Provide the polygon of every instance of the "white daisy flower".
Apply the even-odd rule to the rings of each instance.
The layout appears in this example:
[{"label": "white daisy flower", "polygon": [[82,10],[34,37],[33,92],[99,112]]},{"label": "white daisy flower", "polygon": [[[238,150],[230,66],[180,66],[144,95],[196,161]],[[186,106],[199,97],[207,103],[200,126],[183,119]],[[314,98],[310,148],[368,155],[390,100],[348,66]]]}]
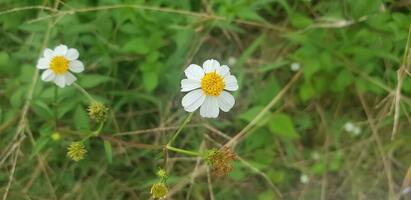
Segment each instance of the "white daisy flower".
[{"label": "white daisy flower", "polygon": [[44,51],[43,56],[39,59],[36,67],[39,69],[46,69],[41,75],[41,79],[46,82],[53,81],[57,85],[62,88],[70,85],[77,79],[71,72],[78,73],[82,72],[84,70],[84,66],[82,62],[78,60],[79,56],[79,52],[73,48],[69,48],[65,45],[59,45],[53,50],[46,48]]},{"label": "white daisy flower", "polygon": [[347,132],[353,132],[355,128],[355,125],[351,122],[349,121],[345,123],[344,126],[344,130]]},{"label": "white daisy flower", "polygon": [[216,60],[211,59],[205,61],[201,67],[194,64],[188,66],[185,71],[186,79],[181,80],[181,92],[189,92],[182,98],[182,104],[185,110],[189,112],[193,112],[201,106],[200,111],[200,116],[208,118],[214,118],[218,117],[220,108],[223,112],[227,112],[234,106],[235,100],[233,96],[228,91],[236,91],[238,88],[237,80],[234,76],[230,74],[230,68],[226,65],[222,65]]},{"label": "white daisy flower", "polygon": [[300,68],[301,67],[299,63],[293,63],[290,65],[290,69],[293,71],[298,71]]},{"label": "white daisy flower", "polygon": [[300,182],[304,184],[308,183],[309,182],[309,178],[306,174],[302,174],[300,177]]}]

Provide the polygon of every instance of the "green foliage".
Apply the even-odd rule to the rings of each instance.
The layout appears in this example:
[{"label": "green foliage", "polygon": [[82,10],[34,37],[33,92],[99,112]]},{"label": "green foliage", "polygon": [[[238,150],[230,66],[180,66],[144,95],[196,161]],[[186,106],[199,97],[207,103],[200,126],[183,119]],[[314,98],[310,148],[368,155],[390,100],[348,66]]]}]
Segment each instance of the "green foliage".
[{"label": "green foliage", "polygon": [[299,138],[299,134],[295,131],[292,119],[286,114],[281,113],[277,113],[272,115],[269,122],[268,127],[270,131],[276,134],[280,137],[282,137],[286,139],[295,139]]}]

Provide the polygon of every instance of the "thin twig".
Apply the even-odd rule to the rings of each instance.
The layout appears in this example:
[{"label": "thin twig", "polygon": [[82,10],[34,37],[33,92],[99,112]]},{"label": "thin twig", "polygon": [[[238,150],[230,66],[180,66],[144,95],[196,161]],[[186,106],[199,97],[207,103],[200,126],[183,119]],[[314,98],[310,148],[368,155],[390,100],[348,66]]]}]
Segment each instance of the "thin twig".
[{"label": "thin twig", "polygon": [[374,118],[372,116],[368,106],[364,98],[357,88],[357,94],[362,105],[365,113],[367,117],[368,122],[371,129],[372,134],[373,138],[375,141],[377,148],[382,160],[384,169],[388,183],[389,193],[388,199],[393,199],[394,197],[394,184],[392,176],[390,162],[387,156],[384,152],[383,145],[379,135],[377,126],[376,126]]},{"label": "thin twig", "polygon": [[[194,183],[196,177],[195,176],[191,176],[190,182],[190,186],[187,193],[186,198],[186,200],[189,200],[191,195],[192,190]],[[201,163],[201,157],[196,157],[196,164],[193,171],[194,171],[198,170]],[[203,140],[200,145],[199,151],[201,152],[202,151],[205,149],[205,141]]]},{"label": "thin twig", "polygon": [[395,109],[394,114],[394,121],[392,130],[391,139],[392,140],[394,139],[398,131],[398,124],[400,112],[400,108],[401,90],[404,78],[406,74],[405,71],[408,70],[409,50],[409,45],[411,34],[411,25],[410,25],[408,34],[407,41],[403,58],[403,61],[400,68],[398,69],[397,74],[397,84],[394,101],[394,105]]},{"label": "thin twig", "polygon": [[18,148],[15,152],[15,154],[12,167],[11,172],[9,176],[9,180],[4,194],[3,196],[3,200],[6,200],[12,183],[16,167],[18,155],[19,154],[20,146],[18,146]]},{"label": "thin twig", "polygon": [[56,12],[57,10],[53,8],[45,6],[26,6],[28,7],[24,7],[14,8],[3,11],[0,12],[0,15],[4,15],[10,13],[22,11],[29,10],[47,10],[52,12]]},{"label": "thin twig", "polygon": [[[138,135],[146,133],[159,132],[171,130],[175,130],[179,128],[179,126],[172,126],[170,127],[161,127],[149,129],[139,130],[125,132],[117,133],[116,133],[112,136],[117,136],[134,135]],[[190,125],[186,125],[186,128],[198,127],[201,125],[199,124],[192,124]]]},{"label": "thin twig", "polygon": [[211,178],[210,168],[208,166],[207,171],[207,179],[209,194],[210,200],[215,200],[213,189],[212,185]]},{"label": "thin twig", "polygon": [[298,71],[292,78],[282,89],[276,96],[274,96],[272,100],[264,107],[262,111],[258,113],[256,117],[244,128],[234,137],[229,141],[227,142],[225,146],[230,146],[234,148],[236,144],[237,144],[246,137],[248,132],[249,134],[249,130],[255,126],[269,111],[286,93],[297,80],[298,80],[302,73],[302,71]]},{"label": "thin twig", "polygon": [[[143,10],[159,12],[176,14],[195,17],[199,18],[206,19],[221,21],[230,21],[223,16],[212,15],[205,13],[201,13],[193,12],[185,10],[171,9],[173,8],[158,7],[139,5],[134,5],[120,4],[118,5],[110,5],[100,6],[88,8],[81,8],[73,9],[65,11],[61,11],[57,13],[48,16],[40,17],[36,19],[30,21],[29,23],[31,23],[43,20],[52,17],[68,15],[68,14],[73,15],[71,14],[90,12],[105,10],[122,9],[127,8]],[[243,20],[239,19],[235,19],[233,22],[246,25],[264,28],[280,32],[286,32],[287,30],[283,28],[267,23],[263,24],[251,21]]]},{"label": "thin twig", "polygon": [[186,118],[180,126],[178,130],[175,132],[173,136],[167,144],[167,146],[171,146],[172,144],[176,139],[183,129],[191,120],[194,114],[194,112],[191,112]]},{"label": "thin twig", "polygon": [[112,136],[108,135],[99,135],[98,137],[102,138],[104,140],[114,142],[126,146],[124,147],[129,147],[141,149],[163,149],[164,145],[145,144],[141,143],[136,143],[128,142],[124,141]]}]

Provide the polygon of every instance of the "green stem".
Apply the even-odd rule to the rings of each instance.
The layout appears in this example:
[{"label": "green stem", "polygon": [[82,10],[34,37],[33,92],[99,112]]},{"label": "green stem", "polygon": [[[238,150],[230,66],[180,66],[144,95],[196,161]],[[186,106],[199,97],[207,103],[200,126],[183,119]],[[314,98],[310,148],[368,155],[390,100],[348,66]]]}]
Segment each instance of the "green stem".
[{"label": "green stem", "polygon": [[75,83],[72,84],[81,92],[92,102],[96,101],[95,100],[86,90],[79,85]]},{"label": "green stem", "polygon": [[92,137],[97,137],[102,129],[104,125],[104,122],[100,123],[100,124],[97,130],[92,132],[86,136],[86,137],[81,140],[83,142]]},{"label": "green stem", "polygon": [[201,156],[201,157],[204,155],[198,152],[191,151],[178,148],[176,148],[168,145],[165,147],[169,150],[184,154],[194,156]]},{"label": "green stem", "polygon": [[174,142],[177,137],[181,132],[182,130],[188,123],[191,119],[194,113],[193,111],[192,113],[190,113],[178,129],[174,134],[172,138],[168,143],[167,146],[169,146]]},{"label": "green stem", "polygon": [[58,88],[59,87],[55,86],[54,93],[54,114],[55,126],[56,131],[58,127]]},{"label": "green stem", "polygon": [[104,122],[101,122],[97,130],[92,133],[96,136],[98,136],[98,135],[102,129],[104,125]]}]

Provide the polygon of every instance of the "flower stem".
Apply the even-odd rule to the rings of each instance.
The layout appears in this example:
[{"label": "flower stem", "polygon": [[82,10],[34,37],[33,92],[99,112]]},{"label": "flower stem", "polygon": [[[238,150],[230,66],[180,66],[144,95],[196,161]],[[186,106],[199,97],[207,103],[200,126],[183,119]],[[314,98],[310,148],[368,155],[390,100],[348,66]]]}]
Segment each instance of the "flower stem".
[{"label": "flower stem", "polygon": [[168,145],[165,147],[169,150],[184,154],[194,156],[203,156],[203,154],[201,154],[201,153],[188,150],[183,150],[185,149],[176,148]]},{"label": "flower stem", "polygon": [[104,122],[101,122],[97,130],[93,132],[94,137],[95,136],[98,136],[104,125]]},{"label": "flower stem", "polygon": [[174,142],[177,137],[181,132],[182,130],[188,123],[191,119],[194,113],[193,111],[192,113],[190,113],[178,129],[174,134],[172,138],[168,143],[167,146],[169,146],[173,143],[171,142]]},{"label": "flower stem", "polygon": [[58,126],[58,88],[59,87],[55,86],[54,93],[54,114],[55,126],[55,130],[57,130]]},{"label": "flower stem", "polygon": [[90,101],[90,102],[94,102],[95,100],[86,90],[76,83],[73,83],[74,86],[87,97]]},{"label": "flower stem", "polygon": [[92,137],[97,137],[101,131],[104,125],[104,122],[100,123],[100,124],[97,130],[94,131],[89,134],[84,138],[81,140],[83,142],[87,140]]}]

